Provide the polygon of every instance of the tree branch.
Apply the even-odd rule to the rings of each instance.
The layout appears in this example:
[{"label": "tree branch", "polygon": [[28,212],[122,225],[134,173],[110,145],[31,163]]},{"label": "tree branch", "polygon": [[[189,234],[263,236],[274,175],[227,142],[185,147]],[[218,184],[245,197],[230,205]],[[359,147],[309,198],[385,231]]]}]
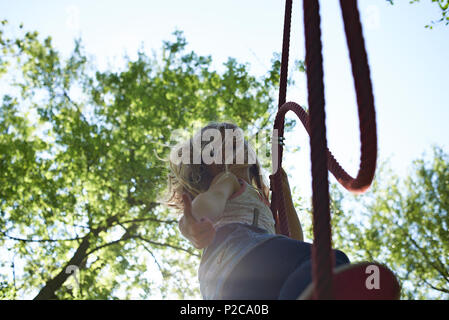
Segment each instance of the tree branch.
[{"label": "tree branch", "polygon": [[3,235],[11,240],[19,241],[24,242],[50,242],[69,241],[75,241],[83,239],[79,237],[78,237],[67,239],[28,239],[20,238],[8,235],[6,232],[0,231]]},{"label": "tree branch", "polygon": [[159,262],[152,251],[144,244],[142,244],[142,245],[147,252],[153,257],[153,259],[158,267],[159,270],[163,278],[165,279],[165,275],[164,274],[163,269]]},{"label": "tree branch", "polygon": [[79,267],[87,256],[87,252],[89,248],[90,244],[90,236],[95,237],[102,231],[106,230],[111,226],[117,221],[120,214],[118,214],[111,217],[107,218],[105,224],[100,227],[94,229],[83,238],[78,248],[72,257],[65,265],[62,269],[55,277],[48,280],[44,286],[35,297],[34,300],[40,300],[57,299],[56,292],[68,278],[70,274],[66,273],[67,267],[73,265]]},{"label": "tree branch", "polygon": [[430,287],[435,290],[446,293],[449,293],[449,289],[441,288],[436,287],[429,283],[426,279],[422,279],[424,282],[425,283]]},{"label": "tree branch", "polygon": [[78,104],[73,101],[70,97],[65,89],[63,89],[63,95],[68,101],[71,104],[76,108],[81,117],[84,122],[88,123],[87,120],[84,115],[83,115],[81,110]]},{"label": "tree branch", "polygon": [[420,247],[416,242],[410,235],[410,234],[406,232],[408,236],[409,239],[412,243],[421,253],[424,257],[427,262],[437,271],[440,273],[447,282],[449,282],[449,275],[445,269],[443,264],[436,258],[437,262],[440,265],[435,265],[435,263],[431,261],[431,260],[428,256],[425,250]]},{"label": "tree branch", "polygon": [[109,246],[117,244],[121,242],[129,239],[129,237],[126,238],[125,239],[123,235],[120,239],[104,244],[97,247],[93,249],[86,253],[86,257],[94,252]]},{"label": "tree branch", "polygon": [[135,235],[137,236],[132,236],[132,238],[136,238],[153,245],[159,246],[168,247],[178,250],[183,251],[197,257],[200,257],[200,255],[192,252],[190,250],[180,247],[176,246],[166,243],[161,243],[150,240],[143,237],[139,235]]},{"label": "tree branch", "polygon": [[131,238],[132,236],[132,232],[135,230],[136,226],[135,224],[134,224],[128,228],[125,227],[121,225],[121,222],[120,224],[126,231],[120,238],[120,239],[104,244],[93,249],[89,251],[86,255],[87,256],[94,252],[106,247],[113,245],[114,245],[123,241],[125,241]]},{"label": "tree branch", "polygon": [[62,285],[66,281],[69,276],[69,274],[65,272],[68,266],[72,265],[79,266],[86,256],[86,252],[90,244],[89,239],[90,233],[84,237],[78,248],[72,257],[58,274],[53,278],[47,281],[43,288],[39,292],[35,297],[34,300],[40,300],[57,299],[55,293]]},{"label": "tree branch", "polygon": [[122,224],[131,223],[141,222],[150,221],[161,223],[172,224],[176,224],[179,222],[176,220],[161,220],[154,218],[143,218],[139,219],[136,219],[124,221],[119,222]]}]

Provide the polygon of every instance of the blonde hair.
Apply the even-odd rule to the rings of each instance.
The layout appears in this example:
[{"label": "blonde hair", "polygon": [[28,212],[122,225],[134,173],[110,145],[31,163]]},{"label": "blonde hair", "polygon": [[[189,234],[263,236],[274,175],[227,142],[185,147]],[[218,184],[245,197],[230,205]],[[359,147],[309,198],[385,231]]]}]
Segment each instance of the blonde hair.
[{"label": "blonde hair", "polygon": [[[215,175],[221,172],[232,171],[236,169],[249,168],[249,175],[251,184],[260,191],[268,202],[269,196],[269,189],[264,181],[261,170],[260,164],[253,149],[251,147],[246,139],[244,139],[242,130],[236,125],[228,122],[212,122],[201,129],[188,140],[181,143],[174,147],[171,152],[168,160],[170,171],[168,178],[168,196],[166,202],[167,205],[182,210],[183,206],[183,202],[182,197],[183,193],[188,193],[193,199],[199,194],[207,191]],[[219,130],[222,140],[218,142],[219,148],[210,149],[213,156],[221,158],[221,163],[212,163],[206,164],[203,158],[203,153],[209,151],[205,148],[212,142],[201,139],[204,133],[210,129]],[[229,141],[225,141],[226,131],[230,129],[237,133],[236,140]],[[228,142],[232,142],[232,159],[226,151],[229,150]],[[239,143],[243,144],[243,150],[236,150]],[[200,155],[198,160],[198,154],[193,154],[196,150]],[[188,155],[182,153],[188,151]],[[218,155],[213,153],[218,151]],[[243,155],[238,152],[243,151]],[[182,157],[182,161],[178,160]]]}]

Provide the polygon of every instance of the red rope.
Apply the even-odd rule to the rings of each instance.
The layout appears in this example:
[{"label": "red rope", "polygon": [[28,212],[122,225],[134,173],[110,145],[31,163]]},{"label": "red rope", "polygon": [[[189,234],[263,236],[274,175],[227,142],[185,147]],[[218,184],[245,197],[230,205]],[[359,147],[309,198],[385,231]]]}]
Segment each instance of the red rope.
[{"label": "red rope", "polygon": [[303,4],[304,16],[306,56],[305,60],[307,71],[308,100],[310,113],[310,144],[311,154],[312,188],[313,226],[314,240],[312,249],[312,273],[315,285],[315,297],[319,299],[332,299],[332,267],[333,263],[331,253],[331,232],[328,185],[327,156],[326,152],[327,148],[324,105],[325,101],[324,96],[323,67],[319,7],[318,0],[304,0]]},{"label": "red rope", "polygon": [[[280,83],[278,108],[279,110],[286,100],[288,72],[289,47],[291,23],[292,5],[292,0],[286,0],[284,19],[283,41],[281,62]],[[277,179],[273,181],[273,176],[270,176],[270,181],[272,193],[271,206],[271,210],[276,223],[280,228],[280,232],[286,236],[290,236],[288,225],[288,222],[285,216],[285,210],[284,206],[281,181]],[[282,145],[278,144],[277,154],[281,162],[283,151]],[[279,126],[280,138],[283,137],[284,125],[283,121]],[[275,166],[276,159],[272,162]],[[280,162],[278,168],[282,165]],[[276,173],[276,170],[272,171]]]},{"label": "red rope", "polygon": [[[282,145],[276,137],[282,140],[284,131],[284,120],[286,112],[293,111],[299,117],[310,136],[312,171],[312,192],[314,242],[313,249],[313,276],[315,288],[314,297],[318,299],[332,299],[332,276],[333,256],[331,252],[331,232],[329,202],[328,179],[327,168],[331,171],[339,182],[347,189],[353,192],[363,192],[368,188],[373,179],[376,165],[377,151],[377,143],[374,101],[369,69],[356,0],[340,0],[343,16],[357,98],[361,143],[361,159],[359,171],[357,177],[353,178],[341,167],[327,148],[324,103],[324,92],[319,4],[317,0],[303,0],[304,16],[308,94],[308,99],[310,110],[309,116],[300,106],[293,102],[283,103],[280,107],[275,120],[273,142],[273,155],[272,196],[272,204],[273,214],[283,234],[289,235],[287,219],[284,206],[280,172],[282,160]],[[284,39],[282,63],[288,63],[288,47],[286,52],[286,21],[284,27]],[[281,82],[280,96],[285,98],[286,90],[286,82]],[[287,12],[289,0],[287,0],[285,19],[290,19],[291,9]],[[280,76],[286,79],[287,67],[283,67]],[[290,33],[290,23],[288,23],[288,38]]]},{"label": "red rope", "polygon": [[348,187],[362,193],[368,188],[374,178],[377,156],[377,135],[376,120],[373,91],[370,75],[369,67],[360,20],[357,4],[357,0],[340,0],[340,4],[344,21],[346,37],[350,55],[352,70],[356,92],[359,118],[361,145],[361,168],[356,180]]},{"label": "red rope", "polygon": [[282,49],[281,68],[280,79],[279,102],[278,107],[279,109],[286,101],[287,84],[288,66],[289,53],[290,35],[291,24],[292,4],[292,0],[286,0],[285,12],[284,21],[283,44]]}]

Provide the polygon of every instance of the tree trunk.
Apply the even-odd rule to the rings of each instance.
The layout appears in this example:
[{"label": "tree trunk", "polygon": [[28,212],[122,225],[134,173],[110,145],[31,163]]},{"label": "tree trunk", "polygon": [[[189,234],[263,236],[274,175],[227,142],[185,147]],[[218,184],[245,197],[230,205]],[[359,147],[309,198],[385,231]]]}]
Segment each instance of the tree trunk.
[{"label": "tree trunk", "polygon": [[71,274],[66,272],[66,268],[71,265],[79,267],[82,262],[86,256],[87,251],[89,247],[89,233],[82,241],[76,252],[70,260],[64,267],[57,276],[49,280],[36,296],[33,300],[44,300],[57,299],[55,292],[58,290]]}]

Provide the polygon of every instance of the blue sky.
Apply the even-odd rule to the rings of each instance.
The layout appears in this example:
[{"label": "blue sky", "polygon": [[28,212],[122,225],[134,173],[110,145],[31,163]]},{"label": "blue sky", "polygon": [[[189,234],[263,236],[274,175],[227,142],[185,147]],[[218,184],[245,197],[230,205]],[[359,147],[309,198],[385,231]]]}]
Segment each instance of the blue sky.
[{"label": "blue sky", "polygon": [[[74,37],[81,36],[88,53],[94,55],[100,68],[120,64],[125,53],[133,58],[141,45],[148,51],[160,48],[163,40],[172,39],[171,34],[176,29],[184,31],[190,49],[205,55],[212,55],[215,68],[220,69],[224,61],[230,56],[249,63],[254,74],[261,75],[268,70],[273,53],[281,50],[284,2],[272,0],[220,1],[194,0],[145,1],[141,0],[119,1],[98,0],[94,1],[10,1],[0,0],[0,17],[8,19],[14,26],[23,22],[26,30],[37,30],[42,36],[51,35],[55,46],[63,53],[71,52]],[[427,1],[412,6],[406,1],[399,1],[393,6],[382,0],[360,0],[359,4],[374,87],[377,113],[380,159],[388,159],[394,170],[403,175],[407,165],[435,143],[449,150],[449,112],[447,86],[449,47],[449,28],[441,24],[430,30],[423,27],[440,16],[439,8]],[[358,124],[354,92],[338,0],[321,1],[322,24],[325,70],[326,105],[329,146],[341,163],[353,174],[357,172],[359,156]],[[294,59],[304,59],[304,49],[301,1],[294,1],[293,13],[290,66]],[[298,166],[306,168],[301,174],[307,175],[309,163],[307,141],[303,128],[298,128],[294,135],[301,136],[302,151],[295,155],[286,155],[286,165],[291,160]],[[289,89],[287,100],[292,100],[302,104],[306,103],[305,75],[298,74],[296,87]]]},{"label": "blue sky", "polygon": [[[87,52],[94,56],[100,68],[119,65],[125,52],[133,59],[142,44],[148,53],[161,47],[163,40],[172,39],[171,34],[176,28],[183,31],[189,44],[188,48],[202,55],[211,55],[218,70],[230,56],[249,64],[253,74],[262,75],[268,70],[273,53],[281,51],[284,1],[269,0],[221,1],[191,0],[144,1],[140,0],[115,1],[98,0],[92,1],[20,0],[14,1],[0,0],[0,19],[7,19],[14,26],[24,23],[25,30],[36,30],[43,36],[52,35],[54,46],[66,55],[72,50],[74,37],[82,37]],[[430,145],[437,144],[449,152],[449,114],[448,91],[449,26],[438,25],[432,30],[424,28],[427,23],[440,17],[439,9],[428,0],[423,0],[418,4],[410,5],[408,0],[397,0],[393,7],[384,0],[360,0],[359,4],[373,82],[377,114],[380,160],[387,160],[393,171],[403,175],[413,160],[430,151]],[[322,0],[321,5],[324,57],[328,143],[336,158],[354,176],[359,164],[359,133],[354,90],[338,0]],[[290,182],[306,194],[310,193],[310,166],[308,140],[304,129],[300,127],[287,136],[289,146],[300,145],[302,150],[295,154],[287,154],[285,164],[295,178]],[[304,59],[304,48],[301,1],[294,1],[293,13],[290,64],[296,59]],[[297,85],[289,90],[287,99],[306,105],[306,87],[304,74],[296,74]]]}]

